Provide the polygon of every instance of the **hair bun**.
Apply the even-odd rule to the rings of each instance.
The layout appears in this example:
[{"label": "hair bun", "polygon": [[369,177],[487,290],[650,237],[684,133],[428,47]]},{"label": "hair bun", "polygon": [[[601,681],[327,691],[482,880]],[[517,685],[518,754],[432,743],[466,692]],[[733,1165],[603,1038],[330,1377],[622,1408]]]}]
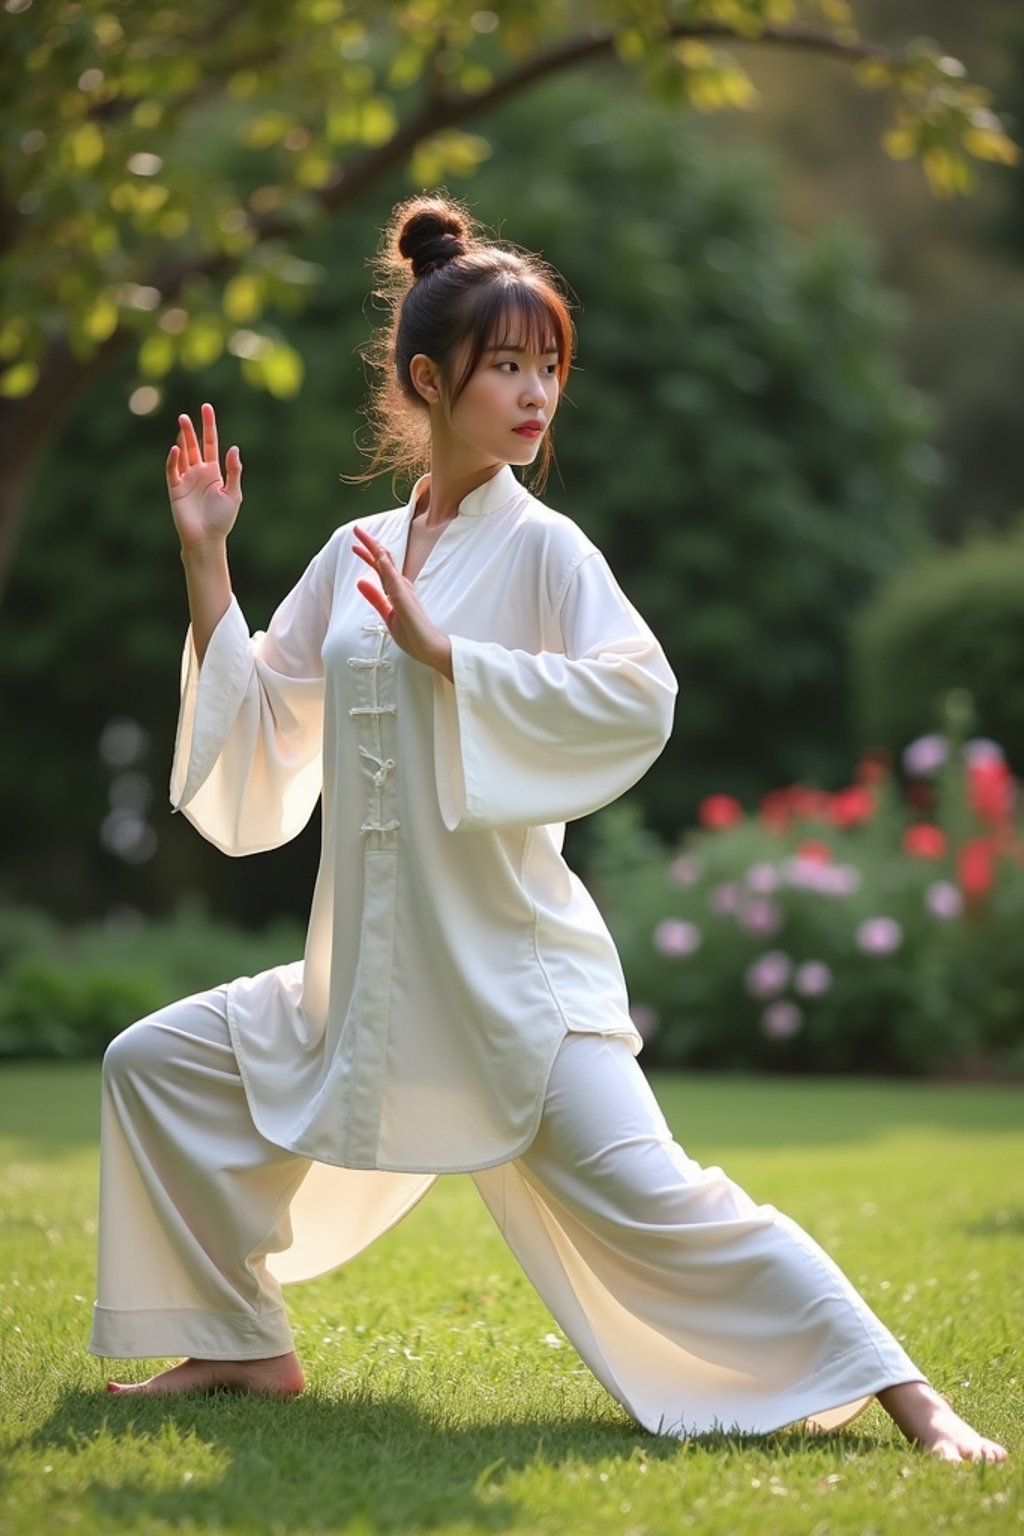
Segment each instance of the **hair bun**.
[{"label": "hair bun", "polygon": [[398,237],[398,249],[401,256],[411,263],[413,276],[417,279],[466,253],[469,248],[469,232],[465,221],[457,210],[445,202],[434,199],[424,199],[411,206],[403,223]]}]

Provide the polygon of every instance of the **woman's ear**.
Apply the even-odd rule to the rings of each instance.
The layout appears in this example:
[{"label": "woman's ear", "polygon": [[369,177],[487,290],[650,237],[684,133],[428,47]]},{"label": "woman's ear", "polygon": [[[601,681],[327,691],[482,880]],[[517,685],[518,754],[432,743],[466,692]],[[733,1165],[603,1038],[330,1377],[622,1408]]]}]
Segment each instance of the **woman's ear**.
[{"label": "woman's ear", "polygon": [[420,353],[414,356],[409,365],[409,376],[414,389],[430,405],[439,404],[442,399],[440,373],[436,364],[424,354]]}]

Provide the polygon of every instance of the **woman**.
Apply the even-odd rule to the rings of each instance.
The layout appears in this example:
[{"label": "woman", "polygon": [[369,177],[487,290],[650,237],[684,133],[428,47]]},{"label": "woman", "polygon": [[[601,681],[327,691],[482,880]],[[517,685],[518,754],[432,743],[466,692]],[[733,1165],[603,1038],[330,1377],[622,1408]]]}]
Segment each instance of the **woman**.
[{"label": "woman", "polygon": [[221,476],[214,410],[203,406],[201,440],[185,415],[166,467],[192,611],[171,799],[213,843],[236,856],[279,845],[302,829],[322,791],[323,845],[304,959],[163,1008],[120,1035],[105,1057],[99,1289],[91,1348],[100,1355],[187,1357],[146,1382],[109,1390],[158,1394],[225,1386],[287,1396],[303,1387],[279,1285],[338,1265],[398,1220],[443,1171],[468,1171],[530,1278],[598,1379],[649,1430],[682,1435],[721,1427],[762,1433],[798,1419],[824,1427],[845,1422],[876,1394],[907,1435],[949,1459],[1001,1459],[1005,1453],[957,1418],[812,1239],[770,1207],[758,1207],[717,1168],[701,1169],[673,1141],[639,1068],[620,964],[591,898],[560,857],[563,824],[621,795],[656,758],[669,734],[676,686],[658,644],[582,531],[529,495],[510,466],[547,465],[550,427],[572,359],[572,325],[554,277],[535,257],[478,240],[460,207],[423,197],[398,208],[382,256],[393,305],[376,402],[378,466],[430,462],[406,506],[337,531],[261,633],[251,637],[232,594],[224,546],[241,502],[241,456],[230,447]]}]

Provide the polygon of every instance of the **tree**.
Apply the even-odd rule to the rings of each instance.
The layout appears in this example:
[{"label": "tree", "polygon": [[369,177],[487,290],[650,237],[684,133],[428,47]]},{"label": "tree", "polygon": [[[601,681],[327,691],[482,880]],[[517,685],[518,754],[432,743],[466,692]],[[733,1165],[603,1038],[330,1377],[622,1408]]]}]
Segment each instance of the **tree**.
[{"label": "tree", "polygon": [[120,349],[138,343],[139,411],[157,399],[154,385],[177,361],[202,369],[228,350],[250,383],[287,397],[302,384],[302,360],[270,318],[301,303],[317,276],[288,246],[318,222],[352,208],[402,164],[421,185],[471,173],[488,154],[488,142],[465,127],[538,81],[615,54],[648,90],[696,110],[752,107],[757,97],[750,78],[724,43],[780,45],[846,57],[866,85],[890,89],[895,109],[885,148],[896,156],[919,155],[935,192],[948,195],[969,189],[971,156],[1010,162],[1017,154],[982,91],[928,39],[897,52],[859,38],[846,0],[488,0],[383,0],[361,8],[336,0],[222,0],[207,9],[159,0],[7,0],[6,46],[0,66],[0,121],[6,170],[0,190],[0,457],[0,584],[11,564],[16,530],[40,456],[70,407]]},{"label": "tree", "polygon": [[[475,193],[475,212],[490,225],[515,208],[509,233],[549,256],[578,294],[579,355],[556,426],[557,463],[544,499],[576,520],[608,554],[619,579],[664,644],[681,684],[674,740],[637,790],[647,823],[673,837],[709,791],[729,790],[753,804],[765,789],[801,778],[838,787],[854,761],[845,682],[849,617],[918,546],[931,457],[923,451],[929,418],[890,361],[895,316],[862,237],[839,227],[798,239],[779,226],[770,165],[762,153],[709,155],[710,128],[638,94],[605,112],[617,76],[611,66],[544,85],[494,113],[492,160]],[[148,912],[166,910],[186,890],[202,890],[214,910],[254,924],[271,912],[302,910],[315,872],[318,828],[257,861],[225,859],[164,807],[185,607],[175,536],[159,480],[169,424],[155,414],[124,427],[132,358],[115,359],[109,388],[79,404],[43,470],[4,617],[0,718],[10,722],[20,750],[0,755],[0,809],[8,890],[77,918],[127,902]],[[227,354],[204,377],[226,437],[241,443],[247,469],[243,529],[232,541],[232,578],[250,626],[259,629],[332,529],[394,504],[387,482],[355,487],[336,478],[362,465],[351,435],[365,390],[356,350],[369,333],[362,254],[372,250],[378,218],[402,186],[397,173],[374,200],[305,239],[299,252],[332,272],[291,328],[309,369],[301,407],[243,387]],[[95,749],[120,715],[141,724],[152,748],[129,763],[109,765]],[[196,380],[177,367],[166,378],[168,403],[194,401]],[[587,823],[568,832],[571,858],[587,863]],[[117,474],[82,473],[111,462]]]}]

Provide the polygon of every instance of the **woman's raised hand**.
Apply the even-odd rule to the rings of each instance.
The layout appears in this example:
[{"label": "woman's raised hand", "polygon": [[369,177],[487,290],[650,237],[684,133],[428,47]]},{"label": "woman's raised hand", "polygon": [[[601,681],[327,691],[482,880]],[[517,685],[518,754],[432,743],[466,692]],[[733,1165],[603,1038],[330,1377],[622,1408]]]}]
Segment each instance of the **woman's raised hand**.
[{"label": "woman's raised hand", "polygon": [[202,405],[202,446],[189,415],[180,415],[178,439],[170,449],[166,465],[166,478],[172,513],[183,549],[224,542],[233,526],[242,500],[241,483],[242,466],[238,448],[234,445],[227,451],[223,476],[220,465],[215,412],[211,404]]},{"label": "woman's raised hand", "polygon": [[452,676],[451,645],[449,637],[433,624],[423,607],[412,584],[398,569],[389,551],[365,530],[357,526],[354,530],[355,540],[354,551],[377,575],[380,585],[366,578],[357,581],[357,588],[381,616],[397,645],[417,660],[436,669],[451,680]]}]

